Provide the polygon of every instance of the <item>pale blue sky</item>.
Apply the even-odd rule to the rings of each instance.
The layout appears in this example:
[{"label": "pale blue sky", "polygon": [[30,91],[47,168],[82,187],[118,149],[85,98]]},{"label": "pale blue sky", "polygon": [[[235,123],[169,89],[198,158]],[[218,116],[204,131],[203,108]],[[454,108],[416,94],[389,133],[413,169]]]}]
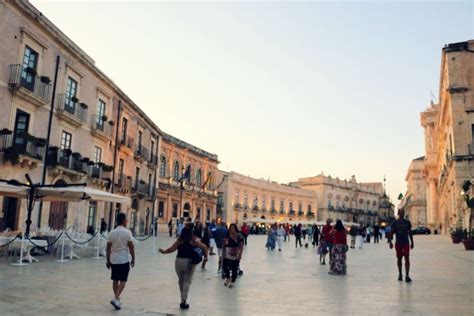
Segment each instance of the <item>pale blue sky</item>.
[{"label": "pale blue sky", "polygon": [[321,173],[347,178],[354,174],[361,181],[382,181],[385,173],[389,193],[393,199],[406,189],[405,176],[410,160],[423,154],[423,131],[419,123],[419,113],[430,104],[430,89],[438,97],[441,49],[445,44],[473,38],[473,2],[352,2],[189,2],[50,2],[37,0],[31,2],[92,57],[100,68],[114,80],[163,130],[219,156],[222,170],[233,170],[247,175],[287,182]]}]

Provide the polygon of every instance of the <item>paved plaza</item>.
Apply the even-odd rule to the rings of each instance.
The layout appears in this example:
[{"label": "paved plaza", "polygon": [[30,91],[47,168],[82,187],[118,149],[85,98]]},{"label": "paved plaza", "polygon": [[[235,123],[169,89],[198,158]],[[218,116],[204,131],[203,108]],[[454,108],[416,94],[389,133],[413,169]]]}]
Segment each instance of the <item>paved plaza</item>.
[{"label": "paved plaza", "polygon": [[[174,267],[175,254],[165,256],[148,254],[151,250],[151,239],[140,243],[137,248],[137,262],[122,297],[124,308],[120,311],[114,311],[109,303],[112,295],[109,271],[105,267],[105,261],[85,258],[66,263],[57,263],[49,256],[38,257],[41,261],[22,268],[9,265],[7,258],[0,258],[0,315],[227,315],[439,315],[474,315],[474,252],[466,252],[461,245],[453,245],[446,236],[415,236],[415,249],[412,254],[412,284],[396,281],[397,275],[394,252],[389,250],[386,243],[364,245],[364,250],[351,250],[348,254],[348,276],[328,276],[328,266],[320,266],[313,248],[294,248],[293,238],[281,253],[268,251],[264,248],[265,236],[251,236],[241,265],[245,273],[234,289],[226,289],[216,273],[217,257],[211,256],[207,272],[196,272],[189,296],[190,311],[179,311],[179,292]],[[174,240],[159,234],[156,247],[166,247]]]}]

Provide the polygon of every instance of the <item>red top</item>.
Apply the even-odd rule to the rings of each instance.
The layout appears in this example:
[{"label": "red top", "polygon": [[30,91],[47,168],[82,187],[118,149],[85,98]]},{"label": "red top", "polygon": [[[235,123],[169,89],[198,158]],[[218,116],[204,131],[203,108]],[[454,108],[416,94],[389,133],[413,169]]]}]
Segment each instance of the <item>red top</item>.
[{"label": "red top", "polygon": [[323,225],[322,233],[324,237],[324,240],[330,242],[328,241],[332,241],[331,240],[330,232],[332,228],[331,225],[325,225],[324,227]]},{"label": "red top", "polygon": [[344,230],[340,231],[336,231],[333,238],[334,238],[333,241],[334,245],[340,244],[345,245],[343,244],[347,244],[346,233],[346,231]]}]

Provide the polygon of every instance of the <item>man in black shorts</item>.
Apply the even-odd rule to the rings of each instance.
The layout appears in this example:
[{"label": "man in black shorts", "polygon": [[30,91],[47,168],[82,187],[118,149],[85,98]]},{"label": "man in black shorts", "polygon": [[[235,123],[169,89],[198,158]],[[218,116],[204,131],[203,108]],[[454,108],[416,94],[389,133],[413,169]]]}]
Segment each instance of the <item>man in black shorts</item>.
[{"label": "man in black shorts", "polygon": [[[134,268],[135,260],[134,245],[132,239],[132,232],[126,228],[127,224],[126,214],[120,213],[117,217],[117,228],[110,232],[107,243],[107,261],[106,265],[108,269],[111,269],[111,278],[113,282],[114,299],[109,302],[118,310],[122,308],[122,305],[120,301],[120,296],[125,287],[130,269],[130,266]],[[131,257],[131,263],[130,260],[130,255]]]},{"label": "man in black shorts", "polygon": [[405,273],[406,271],[405,281],[408,283],[412,281],[409,275],[410,266],[410,262],[409,258],[410,248],[413,249],[414,247],[413,236],[411,230],[412,227],[410,222],[405,217],[405,209],[399,209],[398,214],[400,217],[391,224],[391,230],[389,238],[389,245],[391,250],[393,247],[392,238],[395,233],[396,239],[395,248],[396,250],[397,262],[399,273],[398,281],[403,281],[402,268],[402,258],[405,257]]}]

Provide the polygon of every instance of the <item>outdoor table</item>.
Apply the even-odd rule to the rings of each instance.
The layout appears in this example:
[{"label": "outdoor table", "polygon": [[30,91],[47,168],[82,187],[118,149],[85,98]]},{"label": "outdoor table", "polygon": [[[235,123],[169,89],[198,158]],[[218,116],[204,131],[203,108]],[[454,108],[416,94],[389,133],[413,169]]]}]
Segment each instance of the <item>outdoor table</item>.
[{"label": "outdoor table", "polygon": [[[24,243],[23,248],[26,255],[23,259],[28,261],[30,263],[34,262],[38,262],[39,260],[35,258],[31,255],[31,251],[35,246],[28,240],[24,240]],[[21,249],[21,245],[22,241],[21,239],[17,239],[10,245],[10,249]],[[46,248],[48,246],[48,242],[45,240],[35,240],[34,243],[40,247],[44,247]],[[0,237],[0,244],[4,244],[14,239],[16,237]],[[20,263],[20,260],[16,261]]]}]

